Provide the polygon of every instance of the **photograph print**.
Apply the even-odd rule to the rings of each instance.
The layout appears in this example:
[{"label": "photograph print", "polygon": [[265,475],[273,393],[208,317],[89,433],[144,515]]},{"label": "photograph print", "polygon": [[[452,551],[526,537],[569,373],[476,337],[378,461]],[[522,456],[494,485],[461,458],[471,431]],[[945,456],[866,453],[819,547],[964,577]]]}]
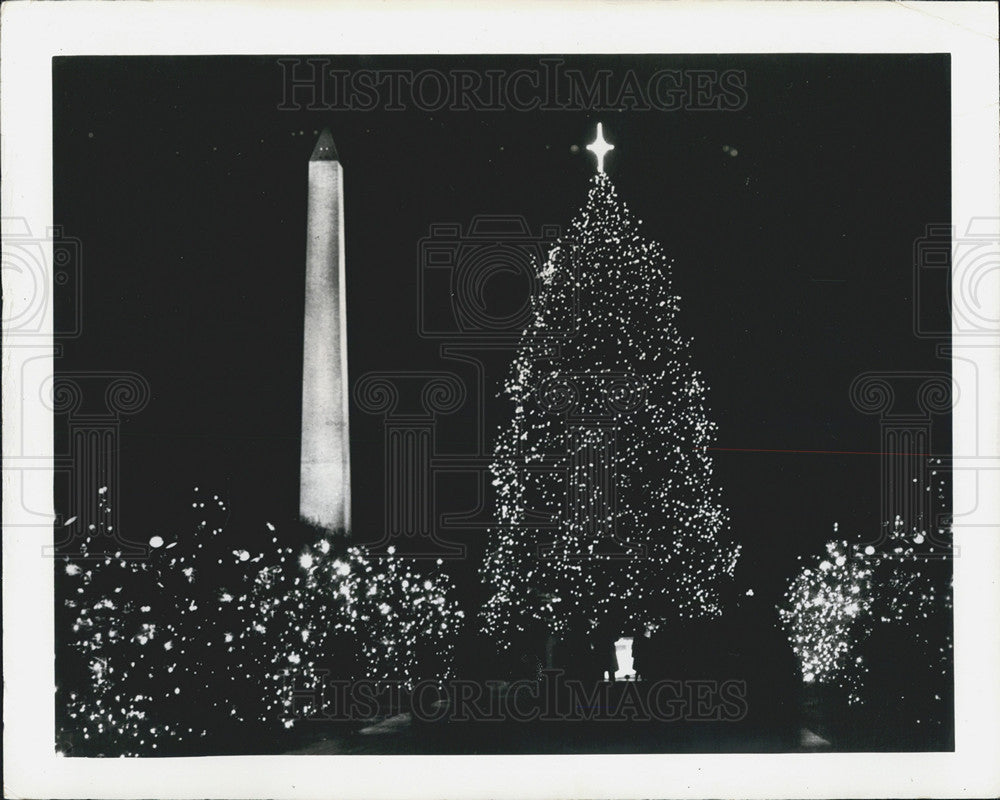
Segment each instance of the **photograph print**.
[{"label": "photograph print", "polygon": [[821,54],[62,56],[52,59],[55,376],[45,387],[54,418],[55,749],[68,758],[236,755],[746,753],[953,751],[951,255],[951,65],[948,53]]}]

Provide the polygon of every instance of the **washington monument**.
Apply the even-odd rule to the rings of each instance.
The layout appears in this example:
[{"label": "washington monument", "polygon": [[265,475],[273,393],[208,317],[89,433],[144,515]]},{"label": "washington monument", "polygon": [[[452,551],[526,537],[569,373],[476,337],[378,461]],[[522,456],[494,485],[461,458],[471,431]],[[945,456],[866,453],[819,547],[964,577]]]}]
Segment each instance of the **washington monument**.
[{"label": "washington monument", "polygon": [[343,171],[331,133],[325,128],[319,137],[309,162],[308,181],[301,456],[299,513],[303,520],[328,530],[350,532],[349,396],[347,365]]}]

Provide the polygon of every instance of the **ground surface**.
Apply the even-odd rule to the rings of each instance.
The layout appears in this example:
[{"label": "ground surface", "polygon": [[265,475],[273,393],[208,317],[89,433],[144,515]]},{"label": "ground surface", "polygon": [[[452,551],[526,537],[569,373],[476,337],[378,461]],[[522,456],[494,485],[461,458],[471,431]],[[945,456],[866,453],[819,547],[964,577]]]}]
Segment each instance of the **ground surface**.
[{"label": "ground surface", "polygon": [[830,749],[828,742],[807,729],[800,729],[792,742],[787,735],[773,732],[723,729],[717,724],[673,726],[638,723],[513,723],[428,726],[413,722],[409,715],[401,715],[350,734],[326,736],[318,729],[316,741],[290,753],[322,755],[341,754],[365,755],[408,754],[412,755],[455,754],[687,753],[706,752],[788,752]]}]

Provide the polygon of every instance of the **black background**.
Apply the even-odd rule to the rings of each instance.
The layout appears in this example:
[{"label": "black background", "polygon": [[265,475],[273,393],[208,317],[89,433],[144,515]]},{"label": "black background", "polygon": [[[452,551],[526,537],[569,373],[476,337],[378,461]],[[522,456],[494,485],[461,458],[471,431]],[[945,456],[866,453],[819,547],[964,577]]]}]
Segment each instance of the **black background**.
[{"label": "black background", "polygon": [[[816,552],[838,521],[845,538],[874,538],[879,522],[879,456],[808,453],[798,451],[879,451],[879,421],[852,408],[847,390],[856,374],[872,370],[948,370],[932,342],[913,335],[913,246],[928,224],[950,220],[948,59],[945,55],[567,56],[565,66],[584,70],[739,69],[747,75],[747,104],[738,111],[280,111],[284,76],[275,58],[59,58],[54,61],[54,220],[82,244],[82,336],[65,341],[56,370],[132,370],[147,377],[153,392],[148,408],[122,422],[122,480],[116,494],[125,535],[140,540],[179,527],[194,486],[219,492],[231,502],[230,535],[253,537],[270,521],[293,519],[297,503],[307,163],[319,129],[331,127],[345,170],[350,381],[372,370],[450,370],[470,375],[438,355],[439,342],[418,336],[419,241],[435,222],[469,222],[475,214],[521,214],[535,231],[545,224],[566,225],[584,201],[594,158],[583,149],[599,120],[616,148],[606,166],[620,193],[675,260],[674,283],[681,300],[680,330],[694,339],[693,358],[706,377],[720,447],[783,452],[718,452],[716,464],[737,537],[744,542],[744,580],[776,594],[793,571],[796,554]],[[354,527],[358,540],[377,540],[383,525],[382,420],[351,408]],[[339,68],[538,69],[538,57],[406,57],[337,57]],[[474,596],[484,530],[448,534],[468,546],[465,560],[449,569]],[[441,421],[440,452],[467,452],[471,407]],[[950,449],[950,419],[935,419],[935,452]],[[447,511],[471,507],[459,483],[448,489]],[[487,402],[488,431],[503,423],[504,406]]]}]

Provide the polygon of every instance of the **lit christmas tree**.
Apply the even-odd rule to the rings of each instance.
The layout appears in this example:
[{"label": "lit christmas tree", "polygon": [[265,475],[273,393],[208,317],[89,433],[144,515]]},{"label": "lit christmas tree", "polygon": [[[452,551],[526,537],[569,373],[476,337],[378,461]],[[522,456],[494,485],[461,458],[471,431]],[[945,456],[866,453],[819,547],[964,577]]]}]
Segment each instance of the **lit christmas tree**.
[{"label": "lit christmas tree", "polygon": [[63,599],[60,622],[70,627],[60,633],[67,647],[59,655],[60,729],[65,748],[69,753],[111,755],[183,754],[197,751],[210,734],[229,733],[241,724],[231,691],[244,684],[231,682],[239,673],[231,663],[242,658],[240,634],[245,627],[246,610],[223,586],[238,582],[243,574],[258,568],[261,557],[235,547],[222,534],[228,513],[224,500],[195,491],[191,512],[192,535],[185,537],[150,537],[148,556],[132,560],[119,553],[106,554],[108,495],[101,490],[97,520],[89,525],[78,555],[60,561]]},{"label": "lit christmas tree", "polygon": [[642,236],[640,223],[620,198],[602,163],[609,146],[600,127],[592,149],[598,157],[598,173],[592,178],[586,203],[551,252],[539,274],[540,289],[503,390],[512,404],[512,418],[498,438],[492,470],[498,494],[498,524],[489,541],[481,574],[491,593],[483,611],[483,630],[502,646],[545,630],[567,639],[588,639],[599,629],[617,635],[650,621],[707,618],[721,613],[719,586],[733,572],[740,549],[729,538],[728,515],[721,502],[707,449],[716,434],[706,412],[706,386],[701,374],[690,365],[689,342],[677,331],[678,298],[672,293],[671,263],[658,243]]}]

